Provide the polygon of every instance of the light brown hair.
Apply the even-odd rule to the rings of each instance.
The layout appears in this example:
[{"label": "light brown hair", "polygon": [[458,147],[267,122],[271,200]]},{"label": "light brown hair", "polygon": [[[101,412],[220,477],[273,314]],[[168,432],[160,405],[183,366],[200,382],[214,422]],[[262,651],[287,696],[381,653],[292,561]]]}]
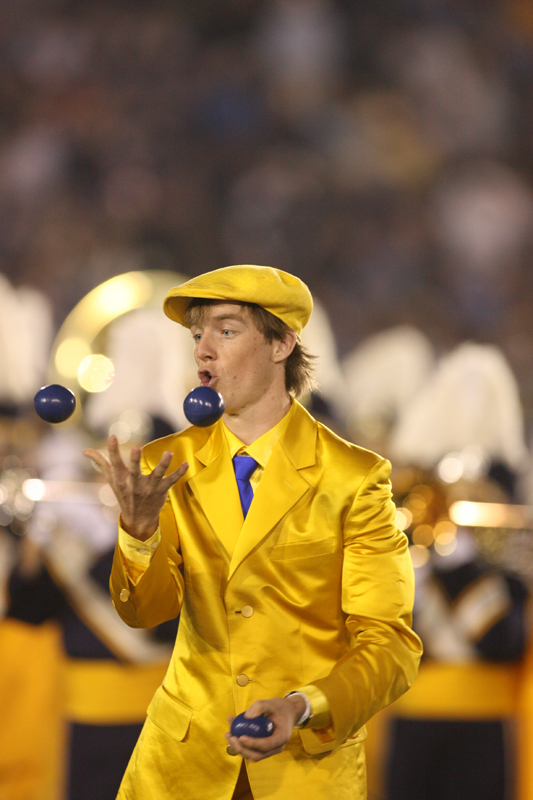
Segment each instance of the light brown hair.
[{"label": "light brown hair", "polygon": [[[311,355],[302,344],[298,338],[295,346],[285,363],[285,386],[287,391],[297,398],[316,389],[317,383],[314,373],[314,363],[316,356]],[[257,329],[269,343],[276,339],[281,340],[285,338],[290,329],[283,321],[257,304],[243,302],[239,304],[249,309],[252,318]],[[189,328],[193,325],[202,323],[204,316],[203,310],[206,306],[221,302],[213,300],[197,298],[191,298],[184,316],[184,324]]]}]

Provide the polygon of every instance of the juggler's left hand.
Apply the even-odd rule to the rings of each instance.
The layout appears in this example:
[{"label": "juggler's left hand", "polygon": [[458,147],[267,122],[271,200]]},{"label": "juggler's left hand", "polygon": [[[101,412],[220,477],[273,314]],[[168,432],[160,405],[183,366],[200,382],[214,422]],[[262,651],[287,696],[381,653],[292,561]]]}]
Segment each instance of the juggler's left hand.
[{"label": "juggler's left hand", "polygon": [[[305,704],[302,698],[297,695],[286,698],[274,698],[254,702],[245,713],[246,718],[253,718],[262,714],[269,717],[274,725],[274,730],[271,736],[263,738],[257,738],[246,736],[235,737],[228,733],[224,735],[234,751],[235,755],[239,754],[252,761],[259,761],[282,752],[292,733],[296,722],[305,711]],[[231,725],[233,717],[228,718]]]}]

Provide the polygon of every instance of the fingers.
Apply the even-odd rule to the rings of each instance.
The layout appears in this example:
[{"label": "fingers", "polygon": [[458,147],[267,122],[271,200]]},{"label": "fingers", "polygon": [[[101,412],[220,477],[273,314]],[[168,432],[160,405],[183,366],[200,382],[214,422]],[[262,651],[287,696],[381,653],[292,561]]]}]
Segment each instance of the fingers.
[{"label": "fingers", "polygon": [[233,736],[230,731],[226,735],[226,739],[231,745],[234,751],[253,761],[258,761],[281,752],[292,735],[294,724],[294,709],[291,703],[285,698],[271,698],[269,699],[255,701],[244,713],[247,718],[251,719],[263,714],[269,717],[274,725],[274,731],[270,737],[257,738],[243,735],[238,737]]},{"label": "fingers", "polygon": [[186,461],[169,474],[165,475],[175,455],[170,451],[165,451],[153,471],[145,473],[141,468],[142,447],[136,446],[131,448],[128,466],[124,463],[116,436],[111,435],[108,440],[108,449],[107,458],[105,453],[91,448],[84,450],[84,455],[92,459],[93,463],[103,474],[114,492],[120,507],[123,528],[134,537],[144,541],[155,531],[160,514],[170,488],[180,480],[190,466]]},{"label": "fingers", "polygon": [[251,719],[261,715],[262,714],[267,714],[275,709],[268,708],[268,702],[259,700],[260,701],[254,701],[250,707],[245,711],[245,717]]},{"label": "fingers", "polygon": [[100,452],[92,448],[88,448],[83,451],[83,455],[89,458],[98,463],[100,459],[105,460],[103,456]]},{"label": "fingers", "polygon": [[185,473],[189,466],[187,462],[182,463],[176,470],[165,476],[174,456],[171,451],[165,451],[156,467],[150,473],[144,473],[141,469],[141,447],[136,446],[131,449],[128,467],[121,457],[117,437],[112,435],[108,440],[108,459],[105,453],[92,449],[86,449],[84,452],[102,472],[113,490],[120,506],[123,526],[132,535],[144,539],[148,531],[153,531],[169,490]]},{"label": "fingers", "polygon": [[83,455],[88,458],[92,460],[94,466],[100,471],[108,478],[110,467],[109,462],[102,452],[96,450],[91,448],[83,450]]},{"label": "fingers", "polygon": [[[101,451],[90,448],[84,450],[83,455],[91,459],[96,466],[109,478],[112,471],[115,475],[128,471],[135,481],[143,476],[140,466],[142,447],[136,446],[131,449],[129,471],[121,456],[117,437],[113,435],[108,438],[108,445],[109,461]],[[165,451],[150,476],[155,483],[161,482],[163,478],[166,490],[176,483],[187,471],[189,464],[185,461],[175,470],[164,478],[165,473],[172,461],[174,454],[170,451]]]},{"label": "fingers", "polygon": [[[142,450],[140,446],[133,446],[130,452],[130,473],[136,474],[140,474],[140,463]],[[122,459],[120,459],[122,464]]]},{"label": "fingers", "polygon": [[274,739],[274,735],[271,737],[260,739],[245,736],[237,737],[226,734],[226,739],[235,752],[252,761],[259,761],[279,753],[283,751],[286,743],[284,740],[280,741],[278,739]]},{"label": "fingers", "polygon": [[[110,436],[107,443],[108,447],[108,452],[109,458],[101,451],[92,448],[88,448],[83,451],[84,456],[90,458],[96,467],[100,469],[109,481],[109,479],[112,473],[116,473],[127,469],[120,455],[118,441],[115,436]],[[140,457],[140,447],[139,450],[139,459]]]},{"label": "fingers", "polygon": [[178,469],[174,471],[167,476],[162,480],[162,488],[166,491],[183,477],[189,468],[189,464],[187,462],[183,462]]},{"label": "fingers", "polygon": [[154,469],[151,474],[155,481],[159,481],[163,477],[171,462],[174,454],[170,451],[165,451],[162,456],[159,462]]},{"label": "fingers", "polygon": [[[108,439],[107,443],[108,447],[109,458],[112,466],[115,468],[126,468],[121,456],[117,436],[111,435]],[[140,448],[136,448],[132,448],[130,459],[133,455],[133,454],[136,449],[139,451],[138,460],[140,460]]]},{"label": "fingers", "polygon": [[104,473],[113,487],[114,483],[122,492],[130,482],[134,484],[139,480],[142,475],[140,467],[141,452],[141,447],[137,446],[131,448],[129,466],[126,466],[120,452],[117,436],[111,435],[108,439],[109,469],[109,473]]}]

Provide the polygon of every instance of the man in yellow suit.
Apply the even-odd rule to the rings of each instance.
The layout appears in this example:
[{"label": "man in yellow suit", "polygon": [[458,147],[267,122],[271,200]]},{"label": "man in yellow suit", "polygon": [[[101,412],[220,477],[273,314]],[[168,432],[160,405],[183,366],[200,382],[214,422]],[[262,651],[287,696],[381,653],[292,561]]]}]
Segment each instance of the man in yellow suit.
[{"label": "man in yellow suit", "polygon": [[[163,304],[166,315],[191,329],[200,383],[219,390],[225,401],[224,417],[210,427],[194,427],[132,450],[129,467],[123,462],[115,436],[108,440],[108,456],[93,449],[85,452],[102,470],[122,506],[119,536],[111,578],[111,592],[120,617],[133,627],[152,627],[181,613],[177,640],[169,669],[148,710],[148,716],[120,788],[119,800],[233,800],[244,798],[282,800],[365,799],[364,722],[408,689],[415,677],[422,647],[411,629],[413,578],[406,537],[396,529],[387,460],[343,440],[313,419],[295,398],[312,386],[311,360],[298,338],[312,311],[311,292],[298,278],[278,269],[246,265],[227,267],[196,277],[170,291]],[[259,739],[230,735],[228,719],[243,711],[250,717],[266,714],[275,725],[272,736]],[[252,465],[247,479],[238,472],[243,463]]]}]

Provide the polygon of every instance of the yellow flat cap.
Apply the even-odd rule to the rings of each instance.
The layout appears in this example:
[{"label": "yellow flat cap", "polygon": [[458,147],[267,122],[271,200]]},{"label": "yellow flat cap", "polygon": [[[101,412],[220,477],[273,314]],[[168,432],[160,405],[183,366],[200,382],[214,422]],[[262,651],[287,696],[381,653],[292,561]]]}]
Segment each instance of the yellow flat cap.
[{"label": "yellow flat cap", "polygon": [[170,290],[163,303],[163,310],[169,318],[183,325],[184,315],[190,299],[194,298],[245,302],[257,304],[285,322],[293,330],[299,335],[308,322],[313,306],[312,296],[306,284],[298,278],[286,272],[267,266],[244,265],[226,267],[202,274]]}]

